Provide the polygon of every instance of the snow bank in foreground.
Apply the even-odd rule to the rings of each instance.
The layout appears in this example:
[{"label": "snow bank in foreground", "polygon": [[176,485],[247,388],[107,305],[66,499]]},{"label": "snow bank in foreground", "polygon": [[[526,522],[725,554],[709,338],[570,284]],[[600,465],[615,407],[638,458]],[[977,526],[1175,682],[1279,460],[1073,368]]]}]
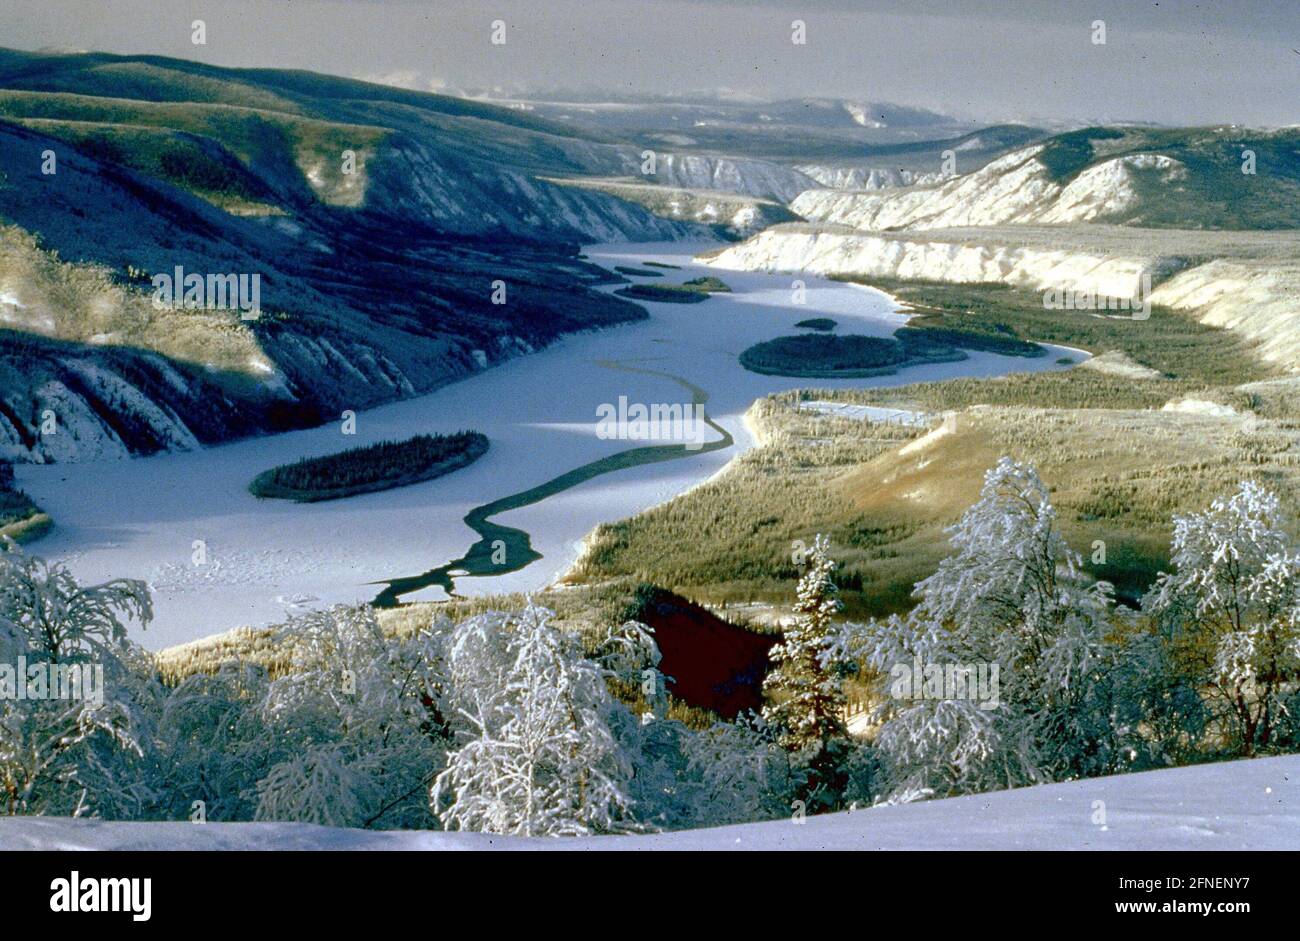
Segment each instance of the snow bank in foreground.
[{"label": "snow bank in foreground", "polygon": [[382,833],[286,823],[111,823],[60,818],[13,818],[0,820],[0,850],[315,849],[463,850],[486,849],[642,850],[745,849],[839,850],[1064,849],[1091,850],[1300,850],[1300,755],[1141,773],[815,817],[798,826],[788,820],[645,836],[538,839],[507,838],[483,834],[415,832]]}]

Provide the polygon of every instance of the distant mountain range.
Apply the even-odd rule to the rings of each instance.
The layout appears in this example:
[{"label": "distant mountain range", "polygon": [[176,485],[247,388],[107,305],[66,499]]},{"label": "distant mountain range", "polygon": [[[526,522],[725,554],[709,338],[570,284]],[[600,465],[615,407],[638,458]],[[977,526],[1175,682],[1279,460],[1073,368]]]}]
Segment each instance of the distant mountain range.
[{"label": "distant mountain range", "polygon": [[[587,96],[571,95],[559,97],[487,99],[519,111],[586,131],[614,135],[648,146],[668,146],[685,152],[716,153],[778,161],[857,160],[876,154],[878,148],[960,137],[980,129],[980,125],[927,110],[878,102],[818,98],[764,101],[741,97],[725,99]],[[1041,131],[1030,129],[1026,138],[1041,136]]]}]

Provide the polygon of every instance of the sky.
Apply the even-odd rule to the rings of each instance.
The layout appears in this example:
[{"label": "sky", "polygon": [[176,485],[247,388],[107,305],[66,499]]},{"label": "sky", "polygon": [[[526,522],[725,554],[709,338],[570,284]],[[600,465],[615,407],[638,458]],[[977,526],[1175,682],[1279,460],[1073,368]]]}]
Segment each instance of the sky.
[{"label": "sky", "polygon": [[[765,98],[832,97],[915,105],[974,120],[1107,121],[1274,126],[1300,122],[1300,0],[893,0],[327,0],[0,0],[0,46],[32,50],[49,46],[174,56],[222,65],[301,68],[447,92],[488,90],[505,96],[542,96],[560,90],[627,95],[738,94]],[[191,43],[191,23],[205,21],[206,45]],[[505,43],[491,42],[495,20],[505,22]],[[804,22],[805,44],[792,42],[795,20]],[[1096,20],[1105,23],[1105,44],[1094,42]]]}]

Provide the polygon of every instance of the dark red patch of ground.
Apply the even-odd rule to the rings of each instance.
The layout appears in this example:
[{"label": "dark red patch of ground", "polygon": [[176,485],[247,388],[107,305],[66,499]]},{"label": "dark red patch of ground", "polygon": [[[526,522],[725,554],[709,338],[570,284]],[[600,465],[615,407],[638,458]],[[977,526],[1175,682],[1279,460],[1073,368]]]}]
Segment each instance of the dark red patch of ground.
[{"label": "dark red patch of ground", "polygon": [[652,628],[663,658],[658,668],[668,679],[666,685],[671,694],[690,705],[712,711],[726,718],[733,718],[744,710],[760,710],[763,703],[761,691],[763,680],[771,666],[769,651],[778,640],[776,636],[758,634],[722,620],[703,607],[664,590],[653,590],[642,595],[638,611],[632,615]]}]

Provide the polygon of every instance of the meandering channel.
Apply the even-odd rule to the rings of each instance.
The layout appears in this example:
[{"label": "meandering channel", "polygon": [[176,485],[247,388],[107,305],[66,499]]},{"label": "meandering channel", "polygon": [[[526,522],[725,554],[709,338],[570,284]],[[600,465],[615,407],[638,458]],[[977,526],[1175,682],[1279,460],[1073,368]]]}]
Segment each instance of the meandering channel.
[{"label": "meandering channel", "polygon": [[[727,270],[722,277],[733,290],[692,306],[646,302],[649,318],[572,337],[421,396],[361,412],[350,446],[404,439],[416,433],[450,434],[470,425],[493,442],[482,460],[434,482],[312,504],[259,500],[248,491],[249,480],[266,468],[340,450],[338,424],[129,461],[19,466],[19,483],[58,523],[39,545],[41,555],[68,563],[80,580],[93,583],[124,576],[145,579],[153,589],[156,617],[146,631],[133,628],[133,636],[152,650],[183,643],[239,625],[264,626],[316,607],[372,601],[390,606],[439,596],[538,590],[563,573],[574,549],[593,527],[635,514],[706,480],[749,444],[742,416],[757,397],[811,385],[808,380],[753,374],[738,363],[739,354],[755,343],[796,332],[796,324],[813,314],[835,318],[845,331],[886,337],[906,321],[888,296],[867,288],[808,276],[797,300],[788,275]],[[632,403],[706,403],[707,443],[667,436],[618,444],[594,434],[600,408],[625,396]],[[853,388],[1060,368],[1061,352],[1035,361],[974,352],[969,360],[904,369],[896,377],[816,380],[817,388]],[[694,260],[711,246],[674,243],[589,246],[585,254],[602,266],[641,265],[650,259],[673,265],[673,281],[721,273]]]},{"label": "meandering channel", "polygon": [[[401,604],[400,597],[431,587],[441,587],[449,597],[455,597],[455,578],[474,576],[498,576],[519,570],[543,558],[532,545],[530,535],[524,530],[494,522],[491,517],[536,503],[602,475],[637,466],[684,458],[731,447],[735,443],[732,435],[710,418],[704,410],[703,421],[721,437],[694,447],[681,444],[654,445],[631,448],[584,464],[539,485],[475,507],[462,519],[479,537],[463,556],[420,574],[375,583],[386,585],[371,602],[378,607],[394,607]],[[636,361],[596,360],[598,366],[665,378],[674,382],[691,394],[692,405],[704,407],[708,400],[708,392],[682,377],[668,372],[630,365]]]}]

